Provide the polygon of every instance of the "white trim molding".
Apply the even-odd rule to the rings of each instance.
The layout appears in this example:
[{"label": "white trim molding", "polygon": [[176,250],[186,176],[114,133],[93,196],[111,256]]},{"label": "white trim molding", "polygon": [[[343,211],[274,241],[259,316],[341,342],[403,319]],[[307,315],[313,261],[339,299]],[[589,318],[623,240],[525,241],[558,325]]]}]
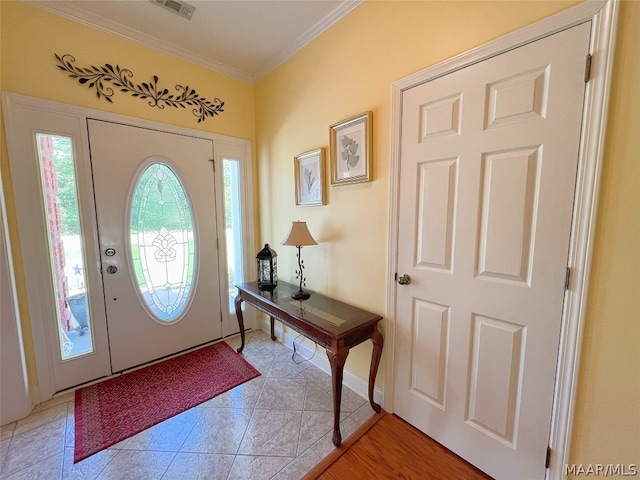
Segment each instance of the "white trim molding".
[{"label": "white trim molding", "polygon": [[258,81],[290,58],[312,41],[363,3],[364,0],[347,0],[342,2],[326,16],[317,23],[310,29],[301,35],[293,42],[271,58],[258,69],[253,76],[253,81]]},{"label": "white trim molding", "polygon": [[87,10],[73,1],[27,0],[29,4],[88,26],[139,44],[157,51],[222,74],[249,83],[255,83],[294,55],[312,41],[363,3],[364,0],[343,0],[323,18],[292,42],[252,71],[244,70],[188,50],[164,39],[148,34]]},{"label": "white trim molding", "polygon": [[62,16],[71,20],[138,44],[196,65],[248,83],[253,83],[254,80],[250,73],[176,46],[170,42],[144,33],[138,30],[111,20],[105,17],[86,10],[77,5],[72,1],[59,1],[53,2],[49,1],[33,0],[28,3],[51,13]]},{"label": "white trim molding", "polygon": [[566,479],[565,465],[569,459],[582,340],[597,211],[597,202],[604,145],[616,28],[619,6],[617,0],[591,0],[583,3],[443,62],[393,82],[392,89],[390,156],[390,228],[388,233],[387,294],[387,327],[385,331],[385,410],[393,413],[395,362],[395,337],[397,306],[396,300],[397,288],[394,278],[397,268],[400,162],[400,137],[403,93],[411,88],[547,36],[583,23],[591,22],[591,39],[590,52],[592,56],[591,76],[586,88],[582,124],[582,131],[568,265],[572,273],[564,307],[556,377],[554,404],[549,444],[552,453],[546,479]]},{"label": "white trim molding", "polygon": [[0,390],[2,394],[0,398],[0,425],[6,425],[28,416],[32,408],[31,394],[28,380],[20,316],[15,293],[16,289],[13,265],[11,261],[12,256],[11,243],[8,232],[4,191],[1,181],[3,172],[0,172]]}]

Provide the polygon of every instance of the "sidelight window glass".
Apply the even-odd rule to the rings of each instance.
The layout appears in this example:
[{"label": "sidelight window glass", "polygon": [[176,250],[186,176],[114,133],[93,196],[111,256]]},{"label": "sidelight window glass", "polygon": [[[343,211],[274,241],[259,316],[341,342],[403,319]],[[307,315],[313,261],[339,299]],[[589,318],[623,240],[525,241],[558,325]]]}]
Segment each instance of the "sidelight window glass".
[{"label": "sidelight window glass", "polygon": [[243,256],[243,238],[241,208],[241,194],[240,163],[237,159],[223,159],[224,183],[224,205],[227,261],[228,303],[229,313],[235,313],[234,300],[238,290],[233,285],[242,282],[244,277]]},{"label": "sidelight window glass", "polygon": [[49,243],[49,252],[53,275],[53,285],[56,301],[56,318],[60,358],[64,360],[88,354],[93,352],[93,340],[86,284],[84,244],[81,232],[78,205],[78,198],[72,138],[49,134],[37,133],[36,138],[39,159]]}]

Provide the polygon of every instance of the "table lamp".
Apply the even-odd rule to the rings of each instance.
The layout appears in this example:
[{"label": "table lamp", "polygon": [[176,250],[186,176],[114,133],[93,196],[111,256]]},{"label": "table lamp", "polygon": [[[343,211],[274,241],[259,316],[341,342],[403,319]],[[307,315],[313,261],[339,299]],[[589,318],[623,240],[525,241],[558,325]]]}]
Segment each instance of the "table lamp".
[{"label": "table lamp", "polygon": [[317,243],[310,233],[305,222],[293,221],[291,230],[281,244],[287,246],[295,246],[298,250],[297,256],[298,260],[298,270],[296,270],[296,279],[299,279],[299,290],[292,295],[292,298],[299,300],[304,300],[310,298],[310,293],[302,289],[303,285],[306,286],[306,279],[303,274],[304,265],[301,256],[301,250],[302,246],[306,246],[317,245]]}]

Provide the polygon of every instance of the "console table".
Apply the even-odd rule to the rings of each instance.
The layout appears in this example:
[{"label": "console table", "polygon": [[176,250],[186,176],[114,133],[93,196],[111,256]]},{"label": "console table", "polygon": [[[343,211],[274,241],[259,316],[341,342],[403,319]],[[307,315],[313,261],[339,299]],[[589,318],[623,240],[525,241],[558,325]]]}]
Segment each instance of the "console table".
[{"label": "console table", "polygon": [[373,396],[375,380],[383,348],[383,339],[376,325],[383,317],[313,292],[310,298],[302,301],[291,298],[292,293],[297,291],[298,287],[279,281],[275,291],[260,291],[256,282],[237,284],[238,294],[235,299],[235,308],[241,335],[241,345],[236,352],[241,353],[245,344],[245,333],[242,306],[243,300],[270,316],[272,340],[276,340],[274,333],[274,318],[325,348],[331,367],[334,415],[334,429],[332,438],[334,445],[339,446],[342,440],[339,426],[344,364],[351,348],[369,339],[373,341],[373,347],[368,386],[369,401],[376,414],[381,411],[381,406],[374,402]]}]

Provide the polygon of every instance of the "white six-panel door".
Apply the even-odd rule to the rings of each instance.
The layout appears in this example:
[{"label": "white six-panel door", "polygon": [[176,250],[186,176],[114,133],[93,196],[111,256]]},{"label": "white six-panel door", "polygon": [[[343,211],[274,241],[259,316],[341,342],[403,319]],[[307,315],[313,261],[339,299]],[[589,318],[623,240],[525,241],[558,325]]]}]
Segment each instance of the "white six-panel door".
[{"label": "white six-panel door", "polygon": [[583,103],[585,61],[589,46],[590,24],[583,24],[403,92],[400,173],[398,271],[411,277],[411,284],[398,287],[394,395],[394,412],[495,478],[544,479],[562,312]]}]

